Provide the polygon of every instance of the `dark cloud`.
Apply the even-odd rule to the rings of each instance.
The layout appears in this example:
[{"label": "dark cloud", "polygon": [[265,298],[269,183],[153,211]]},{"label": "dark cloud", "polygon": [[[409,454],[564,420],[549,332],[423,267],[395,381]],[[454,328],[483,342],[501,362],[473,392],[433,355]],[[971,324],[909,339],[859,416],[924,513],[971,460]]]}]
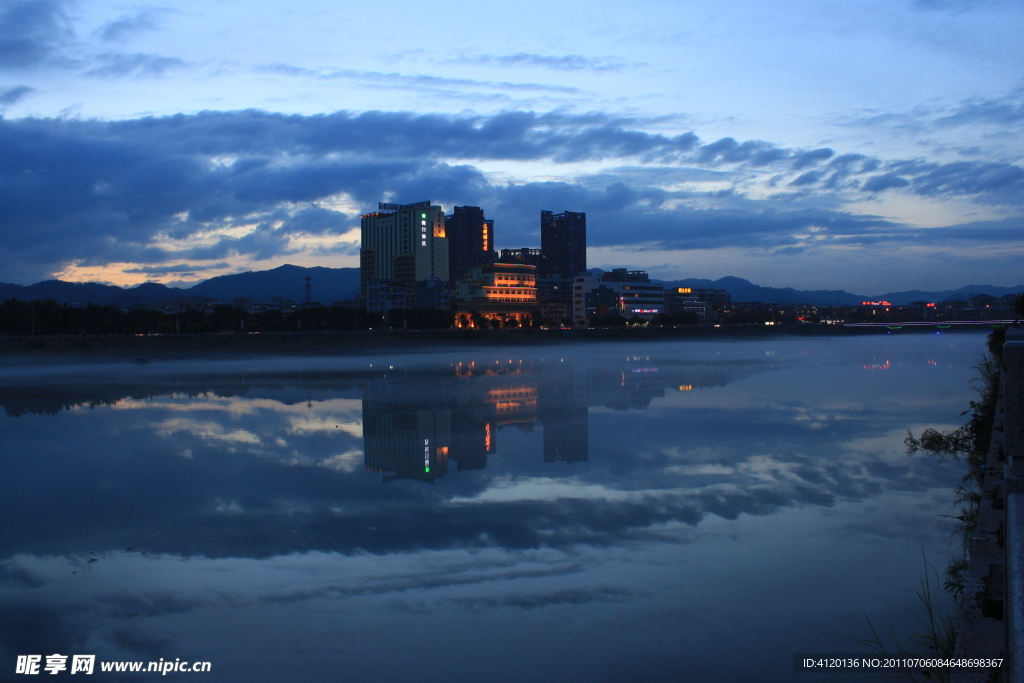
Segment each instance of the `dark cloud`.
[{"label": "dark cloud", "polygon": [[154,13],[150,11],[145,11],[132,15],[123,15],[117,19],[104,25],[99,32],[100,38],[105,41],[114,42],[123,40],[136,33],[157,29],[158,25]]},{"label": "dark cloud", "polygon": [[808,171],[795,179],[789,183],[792,186],[798,186],[815,184],[821,180],[823,174],[819,171]]},{"label": "dark cloud", "polygon": [[500,596],[486,597],[449,598],[445,601],[473,611],[494,609],[504,607],[527,609],[543,608],[553,605],[581,605],[596,602],[621,602],[635,596],[637,592],[614,586],[597,586],[599,587],[568,589],[540,594],[529,594],[513,593]]},{"label": "dark cloud", "polygon": [[61,46],[73,35],[65,8],[66,3],[61,0],[8,0],[0,6],[0,68],[30,68],[63,61],[59,53]]},{"label": "dark cloud", "polygon": [[[1024,170],[1012,164],[966,162],[939,164],[920,159],[882,161],[859,154],[836,155],[831,149],[784,149],[767,142],[725,138],[703,145],[694,133],[667,135],[637,130],[642,122],[596,114],[579,115],[506,112],[490,116],[418,115],[406,112],[337,113],[312,116],[286,115],[249,110],[116,121],[41,119],[0,120],[0,197],[0,264],[25,281],[36,281],[73,260],[89,265],[120,261],[156,268],[171,260],[224,260],[236,253],[260,260],[292,252],[291,234],[338,236],[358,226],[357,218],[318,206],[323,200],[343,194],[368,211],[387,196],[399,202],[429,199],[446,205],[481,205],[497,220],[498,247],[539,245],[538,213],[541,209],[586,211],[590,245],[677,249],[731,247],[770,249],[804,248],[808,229],[814,229],[817,245],[833,239],[895,240],[905,228],[877,217],[844,213],[840,190],[859,188],[867,192],[902,191],[928,196],[962,196],[1011,205],[1024,196]],[[473,165],[443,162],[439,159],[577,162],[623,159],[634,165],[581,176],[570,182],[495,183]],[[176,254],[154,246],[157,234],[176,238],[256,225],[247,235],[232,234]],[[756,201],[737,191],[753,174],[777,170],[774,182],[800,190]],[[719,180],[733,185],[708,194],[662,188],[695,180]],[[119,62],[121,75],[146,73],[147,59]],[[795,175],[794,168],[819,165]]]},{"label": "dark cloud", "polygon": [[792,170],[800,170],[808,166],[815,165],[822,161],[826,160],[832,157],[834,153],[830,148],[821,148],[796,154],[793,157]]},{"label": "dark cloud", "polygon": [[290,214],[282,213],[282,224],[278,229],[286,233],[314,235],[337,235],[346,233],[352,226],[350,217],[343,213],[318,207],[309,207]]},{"label": "dark cloud", "polygon": [[0,106],[7,106],[15,104],[31,93],[36,90],[31,87],[23,85],[0,91]]},{"label": "dark cloud", "polygon": [[697,156],[697,161],[711,164],[749,162],[755,166],[763,166],[787,158],[789,153],[769,143],[761,141],[748,141],[740,143],[733,138],[727,137],[700,147]]},{"label": "dark cloud", "polygon": [[915,237],[921,241],[933,244],[951,244],[964,241],[998,243],[1006,243],[1018,241],[1020,234],[1024,234],[1024,219],[1017,217],[994,221],[980,221],[943,227],[924,229],[915,231]]},{"label": "dark cloud", "polygon": [[190,265],[186,264],[167,266],[152,266],[128,269],[123,272],[130,273],[160,275],[174,273],[193,273],[199,271],[224,268],[230,265],[224,262],[206,265]]},{"label": "dark cloud", "polygon": [[863,183],[863,190],[869,192],[879,192],[889,189],[909,186],[911,182],[895,173],[889,173],[881,175],[873,176]]},{"label": "dark cloud", "polygon": [[1024,195],[1024,169],[1015,165],[1004,163],[971,162],[965,161],[946,164],[930,168],[913,180],[913,191],[919,194],[931,196],[942,195],[962,195],[998,193],[1005,195],[1016,195],[1019,202]]},{"label": "dark cloud", "polygon": [[97,65],[85,72],[85,75],[104,78],[137,77],[155,77],[164,76],[170,71],[186,66],[186,62],[178,58],[139,53],[131,54],[108,53],[96,56]]},{"label": "dark cloud", "polygon": [[951,127],[965,125],[987,124],[1001,126],[1012,126],[1024,122],[1024,106],[1019,97],[997,100],[985,100],[962,104],[955,112],[947,116],[936,119],[935,123],[942,127]]}]

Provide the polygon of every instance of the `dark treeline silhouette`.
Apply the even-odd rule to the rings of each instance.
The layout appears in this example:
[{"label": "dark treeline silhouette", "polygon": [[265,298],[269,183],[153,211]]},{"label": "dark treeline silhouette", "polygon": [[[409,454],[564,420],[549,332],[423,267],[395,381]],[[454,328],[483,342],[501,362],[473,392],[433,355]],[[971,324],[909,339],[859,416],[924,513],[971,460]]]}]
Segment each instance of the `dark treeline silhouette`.
[{"label": "dark treeline silhouette", "polygon": [[391,311],[387,317],[344,306],[304,306],[292,311],[273,310],[253,312],[229,305],[220,305],[209,309],[193,308],[176,312],[139,308],[124,311],[120,307],[90,304],[84,307],[61,304],[52,299],[27,302],[8,298],[0,307],[0,334],[17,336],[38,335],[194,334],[199,333],[354,331],[378,328],[443,329],[452,327],[454,319],[451,312],[432,309],[412,309],[404,311]]}]

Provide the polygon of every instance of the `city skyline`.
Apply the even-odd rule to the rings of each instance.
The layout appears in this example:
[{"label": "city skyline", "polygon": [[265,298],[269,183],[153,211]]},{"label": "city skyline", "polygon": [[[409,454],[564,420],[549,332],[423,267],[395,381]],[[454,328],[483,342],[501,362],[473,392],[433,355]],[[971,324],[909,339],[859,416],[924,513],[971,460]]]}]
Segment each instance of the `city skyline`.
[{"label": "city skyline", "polygon": [[[212,276],[283,265],[359,267],[359,217],[383,202],[404,203],[429,197],[448,214],[456,206],[479,206],[498,227],[494,250],[540,245],[537,211],[566,209],[588,214],[586,263],[591,267],[643,269],[659,279],[742,277],[764,286],[875,292],[954,289],[968,284],[1019,285],[1024,243],[1024,172],[1019,132],[1024,124],[1024,82],[1019,71],[1024,8],[1017,3],[920,0],[841,7],[740,2],[724,12],[715,3],[646,3],[640,7],[529,4],[517,11],[444,2],[428,9],[397,2],[370,9],[310,3],[298,11],[279,3],[207,5],[187,0],[170,7],[46,0],[9,0],[0,6],[0,134],[5,154],[0,167],[0,281],[26,285],[49,278],[131,285],[149,280],[186,286]],[[411,33],[399,48],[380,45],[380,16],[399,16],[463,36],[456,45]]]}]

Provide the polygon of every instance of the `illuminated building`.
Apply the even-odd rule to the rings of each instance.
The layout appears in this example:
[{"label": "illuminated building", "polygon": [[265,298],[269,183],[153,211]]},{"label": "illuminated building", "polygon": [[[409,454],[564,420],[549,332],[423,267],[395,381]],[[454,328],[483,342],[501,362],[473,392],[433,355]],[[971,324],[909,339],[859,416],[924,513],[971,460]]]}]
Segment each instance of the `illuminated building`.
[{"label": "illuminated building", "polygon": [[580,276],[575,278],[573,285],[573,320],[575,325],[584,325],[588,319],[598,316],[618,315],[630,319],[637,318],[649,320],[665,311],[665,297],[664,286],[659,283],[651,283],[646,271],[631,271],[621,268],[604,273],[600,276]]},{"label": "illuminated building", "polygon": [[367,306],[367,287],[371,280],[388,280],[405,286],[407,290],[407,306],[411,306],[415,282],[432,279],[449,280],[448,253],[444,215],[440,206],[432,206],[430,200],[406,205],[379,203],[379,211],[362,216],[361,227],[360,269],[361,281],[360,297],[362,306]]},{"label": "illuminated building", "polygon": [[702,301],[693,289],[685,287],[674,287],[664,291],[665,309],[666,313],[672,313],[687,312],[696,314],[700,320],[706,320],[706,303]]},{"label": "illuminated building", "polygon": [[565,279],[571,279],[586,271],[586,213],[566,212],[556,215],[549,211],[541,211],[541,248],[543,259],[540,274],[543,278],[558,275]]},{"label": "illuminated building", "polygon": [[466,272],[472,268],[495,261],[494,242],[494,221],[485,217],[482,208],[471,206],[461,207],[455,206],[451,215],[445,216],[446,234],[449,246],[449,266],[450,276],[453,281],[463,278]]},{"label": "illuminated building", "polygon": [[537,308],[536,269],[533,265],[519,264],[495,263],[474,268],[468,272],[465,279],[458,282],[455,307],[457,327],[480,327],[494,322],[507,326],[517,326],[529,323]]}]

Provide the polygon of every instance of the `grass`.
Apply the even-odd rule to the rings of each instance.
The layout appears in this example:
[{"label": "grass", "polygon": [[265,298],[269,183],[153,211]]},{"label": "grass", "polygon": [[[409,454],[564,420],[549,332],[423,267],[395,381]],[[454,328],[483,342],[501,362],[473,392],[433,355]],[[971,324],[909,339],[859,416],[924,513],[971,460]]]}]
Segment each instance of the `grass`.
[{"label": "grass", "polygon": [[[847,638],[854,642],[869,647],[877,653],[902,657],[919,657],[952,658],[956,642],[954,617],[943,613],[936,605],[936,597],[933,587],[933,576],[937,587],[939,580],[938,571],[926,560],[922,547],[922,558],[924,565],[924,577],[920,579],[918,588],[912,591],[916,600],[916,606],[904,608],[920,623],[920,628],[904,639],[899,638],[891,622],[882,633],[865,613],[870,637],[861,639]],[[952,668],[929,667],[918,669],[909,669],[902,672],[908,680],[918,682],[930,681],[944,683],[950,680]]]},{"label": "grass", "polygon": [[963,573],[969,561],[969,549],[976,528],[978,512],[982,498],[981,492],[983,484],[998,393],[1001,344],[995,344],[990,337],[989,347],[991,351],[980,356],[975,367],[979,375],[971,382],[978,398],[970,402],[970,409],[961,414],[970,414],[968,421],[961,427],[948,433],[928,428],[916,439],[909,431],[905,441],[908,456],[923,451],[942,460],[949,458],[967,465],[966,471],[954,491],[954,517],[959,521],[951,534],[960,538],[960,552],[951,559],[943,586],[960,603],[963,591]]}]

